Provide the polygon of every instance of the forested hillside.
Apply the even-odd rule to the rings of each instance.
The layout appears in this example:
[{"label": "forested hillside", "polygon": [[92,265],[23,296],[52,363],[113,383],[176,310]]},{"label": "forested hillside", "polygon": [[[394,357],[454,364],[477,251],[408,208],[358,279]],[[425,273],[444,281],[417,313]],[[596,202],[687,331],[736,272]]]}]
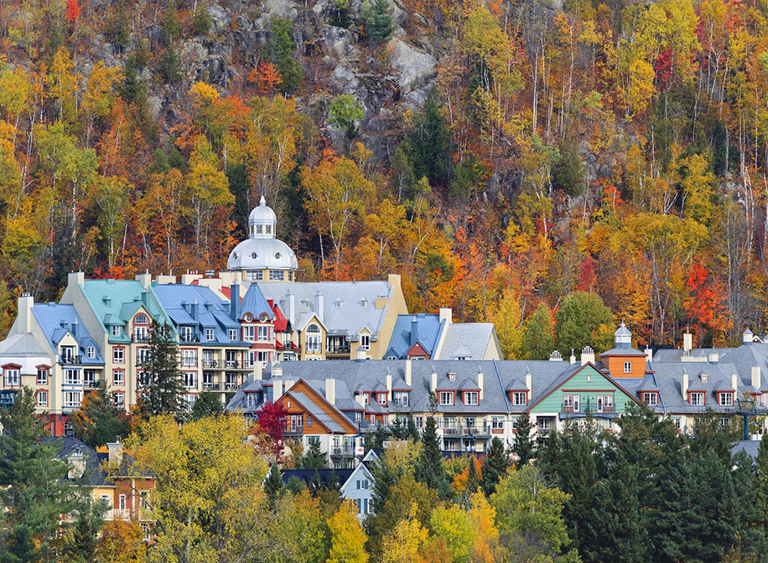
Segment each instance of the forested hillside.
[{"label": "forested hillside", "polygon": [[169,0],[0,0],[0,261],[5,327],[13,316],[13,296],[27,290],[38,299],[57,299],[70,270],[111,277],[224,268],[230,248],[244,236],[248,213],[262,193],[279,215],[279,237],[291,244],[301,259],[301,279],[369,279],[400,272],[411,311],[428,311],[451,305],[459,321],[494,321],[507,355],[531,356],[523,328],[538,308],[537,324],[548,325],[566,296],[576,291],[597,292],[618,321],[625,320],[641,343],[678,344],[685,326],[691,326],[698,344],[733,343],[743,328],[766,329],[768,210],[768,4],[762,0],[664,0],[659,2],[523,0],[370,0]]}]

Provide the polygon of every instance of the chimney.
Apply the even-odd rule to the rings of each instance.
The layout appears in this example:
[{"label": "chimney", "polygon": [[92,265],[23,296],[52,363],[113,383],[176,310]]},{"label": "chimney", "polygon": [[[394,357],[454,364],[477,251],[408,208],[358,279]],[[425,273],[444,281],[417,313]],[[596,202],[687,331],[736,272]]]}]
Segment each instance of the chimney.
[{"label": "chimney", "polygon": [[483,373],[479,372],[477,375],[477,384],[479,388],[479,399],[482,400],[484,395],[484,378]]},{"label": "chimney", "polygon": [[202,279],[203,275],[195,273],[185,273],[187,274],[182,274],[181,279],[181,284],[186,285],[191,285],[195,280]]},{"label": "chimney", "polygon": [[19,330],[20,333],[31,333],[31,319],[32,315],[31,310],[34,305],[34,298],[28,293],[23,293],[18,299],[18,308]]},{"label": "chimney", "polygon": [[414,316],[411,322],[410,341],[410,345],[413,346],[418,341],[419,335],[418,327],[419,325],[417,318]]},{"label": "chimney", "polygon": [[84,272],[73,272],[68,274],[68,285],[84,285]]},{"label": "chimney", "polygon": [[285,380],[284,383],[284,392],[286,393],[292,388],[295,383],[295,381],[293,380]]},{"label": "chimney", "polygon": [[234,321],[238,321],[239,315],[239,309],[240,299],[239,295],[240,291],[240,287],[238,283],[233,283],[230,287],[230,316]]},{"label": "chimney", "polygon": [[431,393],[435,393],[437,385],[437,375],[433,368],[432,374],[431,372],[430,387],[430,391]]},{"label": "chimney", "polygon": [[277,401],[283,394],[283,382],[280,378],[272,381],[273,391],[273,402],[277,402]]},{"label": "chimney", "polygon": [[687,373],[688,372],[684,370],[683,376],[682,379],[682,384],[681,388],[682,394],[684,400],[687,400],[687,395],[689,383],[689,377]]},{"label": "chimney", "polygon": [[692,345],[692,335],[690,332],[686,331],[683,336],[683,349],[685,354],[689,354],[691,351],[693,346]]},{"label": "chimney", "polygon": [[442,320],[446,320],[446,324],[452,324],[452,308],[439,308],[439,320],[442,324]]},{"label": "chimney", "polygon": [[325,398],[331,405],[335,405],[336,392],[335,379],[333,378],[327,378],[325,381]]},{"label": "chimney", "polygon": [[162,274],[157,276],[156,281],[158,285],[172,284],[176,284],[176,276],[170,275],[164,275]]},{"label": "chimney", "polygon": [[708,362],[712,364],[718,364],[719,362],[719,353],[713,352],[712,352],[708,354]]},{"label": "chimney", "polygon": [[529,398],[531,397],[532,387],[532,376],[529,370],[528,370],[525,376],[525,380],[526,386],[527,389],[529,394]]},{"label": "chimney", "polygon": [[191,305],[191,315],[193,319],[193,320],[198,321],[199,319],[199,304],[196,298],[195,300]]},{"label": "chimney", "polygon": [[555,350],[551,354],[549,358],[549,361],[563,361],[562,356],[559,351]]},{"label": "chimney", "polygon": [[593,349],[589,346],[585,346],[581,354],[581,365],[583,366],[590,362],[595,363],[595,355]]},{"label": "chimney", "polygon": [[392,375],[388,373],[387,374],[385,379],[386,381],[387,394],[388,402],[392,401]]},{"label": "chimney", "polygon": [[367,357],[367,351],[365,350],[359,349],[357,350],[356,351],[356,361],[361,362],[362,362],[366,361]]},{"label": "chimney", "polygon": [[295,296],[289,287],[286,296],[286,319],[290,322],[292,327],[295,323],[295,315],[296,311],[295,304]]},{"label": "chimney", "polygon": [[324,323],[324,297],[319,289],[315,295],[315,299],[314,303],[315,307],[315,313],[320,323]]},{"label": "chimney", "polygon": [[394,287],[400,287],[401,285],[401,276],[396,274],[389,274],[388,277],[388,289],[392,289]]},{"label": "chimney", "polygon": [[254,380],[262,380],[263,376],[263,367],[262,362],[258,360],[254,362]]},{"label": "chimney", "polygon": [[405,382],[408,386],[412,386],[412,360],[408,359],[405,362]]},{"label": "chimney", "polygon": [[120,437],[118,435],[116,438],[116,442],[112,443],[107,443],[108,453],[108,461],[111,462],[121,463],[122,461],[123,445],[120,441]]},{"label": "chimney", "polygon": [[151,285],[151,279],[152,277],[150,273],[146,272],[143,274],[135,274],[135,280],[141,283],[141,284],[145,290]]},{"label": "chimney", "polygon": [[363,393],[359,393],[355,395],[355,400],[361,407],[365,408],[365,396]]},{"label": "chimney", "polygon": [[742,335],[742,339],[743,343],[752,343],[753,339],[753,335],[752,331],[748,328],[746,328]]},{"label": "chimney", "polygon": [[761,368],[758,366],[753,366],[751,369],[751,385],[759,391],[761,387]]},{"label": "chimney", "polygon": [[574,351],[572,348],[571,354],[569,358],[569,361],[570,365],[574,365],[576,362],[576,358],[574,352]]},{"label": "chimney", "polygon": [[731,384],[734,390],[734,396],[737,397],[738,395],[738,374],[734,371],[731,377]]},{"label": "chimney", "polygon": [[652,361],[653,359],[653,352],[651,348],[650,347],[646,347],[644,351],[646,355],[648,361]]}]

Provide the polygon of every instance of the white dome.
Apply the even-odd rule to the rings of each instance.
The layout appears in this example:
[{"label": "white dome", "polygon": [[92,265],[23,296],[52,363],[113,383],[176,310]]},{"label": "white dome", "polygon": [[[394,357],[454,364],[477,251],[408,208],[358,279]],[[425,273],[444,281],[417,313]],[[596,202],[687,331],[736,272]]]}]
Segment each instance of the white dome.
[{"label": "white dome", "polygon": [[251,237],[237,245],[230,254],[226,268],[231,271],[240,270],[296,270],[298,266],[296,255],[286,243],[276,239],[260,239]]},{"label": "white dome", "polygon": [[[255,207],[250,214],[249,219],[249,231],[251,237],[255,236],[267,238],[273,238],[276,234],[277,217],[273,210],[267,205],[263,194],[260,199],[259,206]],[[260,226],[262,229],[255,229],[254,226]],[[268,226],[271,228],[266,228]]]}]

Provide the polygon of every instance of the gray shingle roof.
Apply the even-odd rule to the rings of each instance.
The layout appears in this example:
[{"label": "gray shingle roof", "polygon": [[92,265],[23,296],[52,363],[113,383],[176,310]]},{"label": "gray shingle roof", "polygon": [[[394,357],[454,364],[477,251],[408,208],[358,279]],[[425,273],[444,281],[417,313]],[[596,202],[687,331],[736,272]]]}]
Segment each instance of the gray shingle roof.
[{"label": "gray shingle roof", "polygon": [[494,344],[493,339],[495,334],[493,323],[458,323],[448,325],[445,329],[445,338],[436,360],[453,360],[459,357],[465,357],[474,360],[483,360],[488,346]]}]

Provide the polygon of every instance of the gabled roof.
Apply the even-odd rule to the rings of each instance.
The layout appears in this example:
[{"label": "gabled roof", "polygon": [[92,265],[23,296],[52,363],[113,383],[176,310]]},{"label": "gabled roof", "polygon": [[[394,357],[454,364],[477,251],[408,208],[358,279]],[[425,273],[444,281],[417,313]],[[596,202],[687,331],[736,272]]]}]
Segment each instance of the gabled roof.
[{"label": "gabled roof", "polygon": [[488,348],[493,342],[495,336],[494,325],[490,323],[456,323],[445,326],[446,332],[443,343],[437,357],[432,359],[443,360],[453,360],[459,357],[465,357],[474,360],[484,360]]},{"label": "gabled roof", "polygon": [[11,335],[0,343],[0,355],[7,357],[37,357],[44,356],[48,357],[52,352],[43,347],[31,333],[23,333],[21,334],[15,334]]},{"label": "gabled roof", "polygon": [[294,398],[297,403],[309,413],[311,414],[314,419],[325,427],[330,433],[346,433],[345,429],[314,403],[312,399],[304,393],[295,391],[288,391],[286,395]]},{"label": "gabled roof", "polygon": [[[129,321],[130,317],[123,317],[122,313],[128,313],[132,308],[123,309],[123,305],[136,303],[143,304],[150,317],[160,322],[165,322],[167,316],[160,306],[150,294],[143,298],[143,294],[148,293],[139,281],[131,280],[105,280],[85,279],[81,286],[84,295],[91,309],[105,331],[108,324],[118,324],[122,325]],[[146,300],[145,304],[142,299]]]},{"label": "gabled roof", "polygon": [[[439,315],[423,314],[415,315],[398,315],[386,355],[393,355],[400,359],[404,359],[413,346],[417,344],[430,356],[434,353],[441,329],[445,323],[440,321]],[[417,335],[413,334],[414,324],[417,329]]]},{"label": "gabled roof", "polygon": [[[58,345],[66,335],[70,335],[77,342],[78,348],[77,354],[81,356],[82,363],[92,365],[104,365],[104,360],[100,353],[98,346],[85,327],[75,309],[73,305],[48,303],[49,304],[35,304],[31,310],[41,329],[48,340],[49,344],[54,351],[58,350]],[[87,347],[95,347],[95,358],[88,358],[86,352]]]}]

